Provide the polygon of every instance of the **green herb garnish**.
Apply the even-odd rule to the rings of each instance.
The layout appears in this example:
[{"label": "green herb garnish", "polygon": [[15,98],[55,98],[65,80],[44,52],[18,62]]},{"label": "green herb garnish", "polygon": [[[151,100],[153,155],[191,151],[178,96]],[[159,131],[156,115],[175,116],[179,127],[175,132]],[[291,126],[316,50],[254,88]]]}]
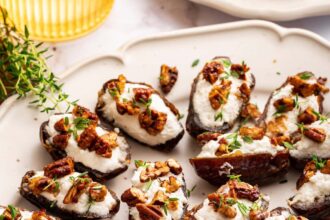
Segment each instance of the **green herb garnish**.
[{"label": "green herb garnish", "polygon": [[326,160],[319,158],[314,154],[312,157],[312,161],[314,162],[316,167],[318,170],[323,168],[325,166]]},{"label": "green herb garnish", "polygon": [[229,143],[228,148],[228,150],[232,151],[236,149],[239,149],[241,147],[241,143],[238,140],[238,135],[237,133],[233,133],[229,135],[225,138],[227,139],[231,139],[233,140]]},{"label": "green herb garnish", "polygon": [[244,142],[249,144],[253,143],[253,139],[249,136],[243,136],[242,138]]},{"label": "green herb garnish", "polygon": [[57,200],[55,200],[53,201],[52,202],[50,205],[50,208],[52,208],[57,204]]},{"label": "green herb garnish", "polygon": [[195,184],[191,189],[187,189],[186,192],[188,199],[191,195],[191,193],[195,190],[196,186]]},{"label": "green herb garnish", "polygon": [[191,67],[194,67],[198,65],[200,61],[201,60],[197,59],[196,60],[195,59],[191,65]]},{"label": "green herb garnish", "polygon": [[241,182],[240,177],[242,176],[240,175],[229,174],[229,175],[226,176],[231,180],[238,180],[236,181]]},{"label": "green herb garnish", "polygon": [[145,191],[148,191],[152,185],[153,181],[150,179],[146,184],[144,188],[145,188]]},{"label": "green herb garnish", "polygon": [[179,114],[178,120],[179,118],[179,120],[183,119],[185,115],[183,114]]},{"label": "green herb garnish", "polygon": [[18,211],[17,210],[14,206],[10,205],[8,205],[8,207],[10,211],[12,219],[15,219],[17,215]]},{"label": "green herb garnish", "polygon": [[300,79],[306,80],[310,79],[313,75],[313,74],[309,72],[305,72],[303,73],[302,73],[299,75]]},{"label": "green herb garnish", "polygon": [[217,112],[215,116],[214,117],[215,122],[216,121],[220,119],[221,121],[223,118],[223,112],[222,111],[218,113]]},{"label": "green herb garnish", "polygon": [[231,65],[231,61],[227,59],[223,59],[222,62],[225,68],[229,68]]},{"label": "green herb garnish", "polygon": [[137,168],[142,167],[146,167],[147,165],[148,164],[144,161],[140,160],[134,160],[135,165]]},{"label": "green herb garnish", "polygon": [[314,110],[312,110],[313,114],[317,116],[319,118],[317,119],[321,121],[320,124],[324,123],[325,122],[329,119],[328,118],[326,115],[323,115],[318,112]]},{"label": "green herb garnish", "polygon": [[90,119],[85,118],[81,117],[78,117],[73,120],[73,124],[77,130],[83,130],[87,128],[90,124],[91,120],[90,122]]},{"label": "green herb garnish", "polygon": [[290,142],[283,142],[283,144],[286,148],[290,150],[294,149],[293,143],[292,145]]},{"label": "green herb garnish", "polygon": [[242,203],[238,201],[237,202],[236,200],[237,206],[239,210],[243,216],[248,216],[248,214],[250,210],[250,208],[243,203]]}]

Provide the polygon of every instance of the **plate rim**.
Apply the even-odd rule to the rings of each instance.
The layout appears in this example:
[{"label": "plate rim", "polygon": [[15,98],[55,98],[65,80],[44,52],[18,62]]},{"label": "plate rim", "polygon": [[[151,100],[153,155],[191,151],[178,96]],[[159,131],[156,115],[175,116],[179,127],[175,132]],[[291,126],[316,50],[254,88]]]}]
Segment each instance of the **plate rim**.
[{"label": "plate rim", "polygon": [[328,15],[330,14],[330,2],[324,6],[325,5],[317,5],[305,7],[300,7],[292,9],[284,10],[286,11],[275,9],[265,9],[259,10],[261,9],[239,6],[224,0],[190,0],[192,2],[216,9],[237,17],[255,19],[264,19],[274,21],[289,21],[303,18]]},{"label": "plate rim", "polygon": [[[131,48],[141,43],[154,40],[167,39],[185,36],[191,36],[201,34],[205,34],[214,32],[218,32],[232,30],[244,28],[265,28],[272,31],[277,34],[281,41],[287,37],[294,35],[306,37],[308,39],[313,41],[330,50],[330,41],[315,33],[311,31],[299,28],[287,28],[269,21],[257,20],[246,20],[244,21],[238,21],[221,24],[190,28],[167,32],[143,36],[128,41],[121,46],[116,50],[112,52],[103,54],[95,55],[77,62],[67,69],[59,73],[55,73],[56,77],[61,81],[68,77],[75,72],[75,71],[83,66],[100,59],[108,58],[117,60],[125,65],[125,53]],[[0,123],[6,114],[18,99],[17,99],[19,95],[15,94],[6,99],[0,106]]]}]

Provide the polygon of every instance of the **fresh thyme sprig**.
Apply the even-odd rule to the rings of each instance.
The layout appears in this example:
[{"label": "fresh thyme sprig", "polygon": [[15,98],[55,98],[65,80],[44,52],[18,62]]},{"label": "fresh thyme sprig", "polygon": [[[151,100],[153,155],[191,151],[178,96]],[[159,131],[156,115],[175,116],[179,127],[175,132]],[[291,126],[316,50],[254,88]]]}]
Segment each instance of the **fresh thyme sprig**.
[{"label": "fresh thyme sprig", "polygon": [[2,20],[0,23],[0,103],[2,102],[11,95],[18,94],[18,98],[26,97],[28,94],[32,94],[35,99],[29,103],[36,106],[42,111],[47,113],[56,109],[61,111],[61,103],[66,104],[66,111],[68,111],[77,101],[72,102],[68,100],[68,95],[62,91],[63,84],[60,84],[55,76],[48,67],[43,56],[47,49],[41,49],[40,47],[42,43],[37,44],[29,38],[29,31],[25,26],[24,34],[19,31],[9,19],[6,10],[0,7],[0,16]]}]

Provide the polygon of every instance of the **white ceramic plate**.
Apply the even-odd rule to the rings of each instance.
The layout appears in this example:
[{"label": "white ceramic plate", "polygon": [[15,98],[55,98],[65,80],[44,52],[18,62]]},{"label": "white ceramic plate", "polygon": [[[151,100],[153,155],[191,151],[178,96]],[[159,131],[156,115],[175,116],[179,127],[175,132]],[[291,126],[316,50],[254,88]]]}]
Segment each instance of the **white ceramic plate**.
[{"label": "white ceramic plate", "polygon": [[[260,21],[245,21],[180,31],[136,40],[125,45],[114,54],[96,57],[79,64],[61,75],[65,84],[65,89],[73,99],[80,98],[80,104],[91,108],[95,106],[98,91],[106,80],[114,78],[120,73],[124,73],[129,80],[146,82],[156,86],[160,67],[163,63],[177,66],[180,72],[178,81],[168,97],[186,116],[191,83],[205,61],[219,55],[230,56],[235,63],[244,60],[249,64],[258,81],[252,98],[262,108],[271,91],[280,85],[288,75],[307,70],[329,77],[330,69],[330,43],[312,33],[296,29],[285,29],[274,24]],[[18,188],[22,177],[27,170],[35,169],[40,170],[47,163],[51,162],[51,158],[41,146],[39,139],[39,126],[48,117],[36,109],[27,106],[29,99],[16,101],[13,96],[0,107],[0,176],[1,180],[0,195],[0,204],[13,204],[28,208],[35,208],[18,195]],[[197,186],[190,200],[191,205],[201,202],[207,194],[216,189],[197,176],[187,160],[198,154],[200,150],[186,132],[184,137],[173,152],[166,154],[142,146],[131,141],[133,159],[156,160],[163,160],[172,157],[180,161],[183,165],[188,187]],[[295,171],[291,171],[288,176],[288,182],[284,184],[274,183],[260,189],[264,192],[271,195],[271,207],[286,206],[286,200],[293,194],[295,189],[294,185],[298,175]],[[107,184],[120,196],[122,192],[130,186],[130,179],[134,165],[132,163],[130,169]],[[127,208],[126,204],[121,204],[121,209],[114,219],[127,219]],[[195,59],[201,59],[200,64],[194,68],[190,66]],[[324,106],[329,112],[330,104],[328,99]],[[275,72],[282,72],[278,76]]]},{"label": "white ceramic plate", "polygon": [[263,19],[277,21],[285,21],[308,17],[326,15],[330,15],[330,0],[191,0],[191,1],[211,7],[222,11],[235,16],[244,18]]}]

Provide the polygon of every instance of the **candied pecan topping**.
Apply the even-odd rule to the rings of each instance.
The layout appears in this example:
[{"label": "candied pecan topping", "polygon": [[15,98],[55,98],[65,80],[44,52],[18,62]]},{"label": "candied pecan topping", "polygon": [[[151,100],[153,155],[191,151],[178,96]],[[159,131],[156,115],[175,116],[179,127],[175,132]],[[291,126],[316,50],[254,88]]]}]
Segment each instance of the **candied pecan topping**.
[{"label": "candied pecan topping", "polygon": [[320,169],[321,173],[328,174],[330,174],[330,160],[326,160],[324,165],[321,169],[321,171]]},{"label": "candied pecan topping", "polygon": [[155,163],[155,167],[148,166],[146,169],[141,172],[140,177],[140,181],[142,182],[146,182],[150,180],[155,179],[159,177],[167,175],[170,171],[170,169],[167,165],[166,163],[158,161],[158,162]]},{"label": "candied pecan topping", "polygon": [[158,134],[164,129],[167,119],[167,114],[157,111],[153,109],[147,109],[147,110],[139,114],[139,122],[141,127],[146,130],[149,134],[154,135],[154,136]]},{"label": "candied pecan topping", "polygon": [[203,78],[212,84],[216,82],[218,79],[220,74],[224,72],[224,70],[223,65],[219,62],[215,61],[211,61],[211,62],[205,64],[205,65],[202,70]]},{"label": "candied pecan topping", "polygon": [[178,175],[182,172],[182,168],[181,166],[176,160],[172,159],[168,159],[166,162],[166,165],[169,167],[170,171],[171,172],[176,175]]},{"label": "candied pecan topping", "polygon": [[97,140],[93,148],[97,154],[102,156],[103,157],[110,158],[112,155],[112,149],[116,148],[118,146],[117,139],[118,135],[116,132],[112,131],[111,131],[97,138]]},{"label": "candied pecan topping", "polygon": [[230,189],[229,193],[231,197],[236,198],[247,199],[253,202],[259,199],[260,195],[260,192],[258,188],[250,185],[250,184],[244,182],[240,182],[236,180],[229,180],[228,183]]},{"label": "candied pecan topping", "polygon": [[242,83],[240,87],[239,88],[241,95],[240,93],[240,98],[245,102],[249,101],[251,93],[251,89],[250,88],[246,83]]},{"label": "candied pecan topping", "polygon": [[179,205],[179,201],[175,200],[174,201],[170,200],[167,205],[167,208],[172,211],[174,211],[178,209]]},{"label": "candied pecan topping", "polygon": [[254,140],[260,140],[264,137],[265,133],[264,129],[260,127],[246,127],[244,126],[239,129],[239,134],[242,136],[246,136],[250,137]]},{"label": "candied pecan topping", "polygon": [[59,184],[54,181],[56,180],[47,177],[43,177],[42,176],[38,177],[35,177],[29,180],[29,188],[32,190],[33,194],[38,195],[43,192],[45,191],[51,193],[57,194],[59,191],[59,187],[56,185]]},{"label": "candied pecan topping", "polygon": [[107,190],[106,186],[100,184],[95,182],[94,182],[89,185],[89,195],[92,200],[93,201],[97,202],[101,202],[104,201],[108,191]]},{"label": "candied pecan topping", "polygon": [[64,198],[63,203],[66,204],[77,203],[81,195],[87,191],[87,189],[92,182],[92,179],[90,178],[86,175],[83,176],[75,178],[73,184],[69,190]]},{"label": "candied pecan topping", "polygon": [[277,135],[285,133],[285,132],[287,129],[286,124],[287,116],[283,115],[276,117],[275,119],[268,122],[267,125],[267,131],[271,133],[273,135]]},{"label": "candied pecan topping", "polygon": [[[22,219],[22,216],[20,210],[17,208],[12,206],[10,209],[9,205],[0,216],[3,216],[2,220],[18,220]],[[15,218],[12,214],[12,209],[14,209],[13,212],[14,210],[16,214]]]},{"label": "candied pecan topping", "polygon": [[247,103],[249,104],[244,105],[240,113],[240,116],[245,119],[257,119],[259,118],[261,114],[259,110],[257,105],[251,103]]},{"label": "candied pecan topping", "polygon": [[137,102],[146,103],[148,102],[153,92],[153,89],[149,88],[134,88],[133,90],[134,94],[134,98]]},{"label": "candied pecan topping", "polygon": [[293,98],[289,97],[283,97],[283,98],[276,100],[273,104],[277,111],[277,112],[284,113],[282,112],[287,112],[293,110],[295,106],[295,100]]},{"label": "candied pecan topping", "polygon": [[291,134],[290,135],[290,143],[294,144],[301,140],[302,136],[301,132],[300,131],[296,131]]},{"label": "candied pecan topping", "polygon": [[150,204],[153,205],[160,205],[160,206],[164,205],[169,198],[163,191],[160,190],[156,192]]},{"label": "candied pecan topping", "polygon": [[129,101],[121,102],[117,100],[116,103],[116,107],[119,114],[124,115],[126,112],[129,115],[134,115],[139,113],[140,111],[139,105],[138,107],[133,101]]},{"label": "candied pecan topping", "polygon": [[[216,192],[208,195],[209,205],[213,207],[215,211],[220,213],[226,217],[228,218],[232,218],[236,217],[237,213],[236,209],[229,204],[227,204],[227,196],[221,195],[220,195]],[[231,199],[233,198],[228,198]]]},{"label": "candied pecan topping", "polygon": [[144,203],[146,202],[146,198],[142,190],[141,190],[137,188],[133,187],[129,189],[128,189],[122,194],[121,199],[123,202],[128,203],[126,204],[130,207],[133,207],[140,203]]},{"label": "candied pecan topping", "polygon": [[198,144],[202,146],[206,144],[208,142],[212,140],[217,140],[217,139],[219,135],[220,137],[221,133],[213,132],[205,132],[201,134],[200,133],[197,137],[197,140]]},{"label": "candied pecan topping", "polygon": [[118,80],[109,82],[107,86],[108,91],[113,98],[113,99],[117,100],[122,93],[123,93],[125,88],[126,80],[125,76],[121,74],[121,75],[118,76]]},{"label": "candied pecan topping", "polygon": [[161,182],[161,186],[165,188],[167,190],[165,191],[169,193],[173,193],[176,192],[179,188],[180,190],[181,184],[181,183],[177,181],[176,177],[172,176],[171,177],[170,175],[169,180],[165,180]]},{"label": "candied pecan topping", "polygon": [[249,70],[250,69],[244,62],[241,64],[232,64],[231,67],[231,72],[234,72],[238,74],[239,75],[239,79],[246,80],[246,74]]},{"label": "candied pecan topping", "polygon": [[249,213],[249,219],[252,220],[265,220],[268,216],[269,218],[270,214],[269,211],[265,211],[255,210],[251,209]]},{"label": "candied pecan topping", "polygon": [[213,86],[209,94],[209,100],[212,107],[212,108],[216,110],[220,108],[221,106],[222,105],[227,103],[228,97],[230,93],[231,84],[232,82],[228,80],[222,80],[221,84]]},{"label": "candied pecan topping", "polygon": [[215,153],[215,155],[219,157],[225,154],[229,153],[228,144],[222,143],[221,142],[218,148]]},{"label": "candied pecan topping", "polygon": [[72,113],[75,117],[80,117],[91,120],[90,121],[89,125],[97,125],[98,123],[98,116],[94,113],[92,112],[88,109],[78,105],[76,105],[73,110]]},{"label": "candied pecan topping", "polygon": [[72,134],[58,134],[54,136],[52,140],[54,147],[58,149],[63,150],[67,147],[69,139],[71,135]]},{"label": "candied pecan topping", "polygon": [[177,71],[176,67],[170,67],[164,64],[161,67],[159,80],[161,87],[162,91],[165,93],[169,93],[173,87],[177,80],[178,76],[178,69]]},{"label": "candied pecan topping", "polygon": [[94,145],[96,140],[97,140],[98,136],[96,130],[95,131],[95,126],[89,126],[82,132],[80,136],[77,137],[77,142],[79,147],[83,149],[89,149]]},{"label": "candied pecan topping", "polygon": [[303,134],[310,139],[318,143],[320,143],[324,142],[327,136],[327,135],[324,129],[320,128],[306,128],[305,130],[304,128]]},{"label": "candied pecan topping", "polygon": [[297,119],[298,121],[298,123],[302,123],[306,125],[309,124],[310,124],[318,120],[318,119],[317,115],[313,113],[313,108],[309,107],[307,108],[306,108],[303,112],[299,114]]},{"label": "candied pecan topping", "polygon": [[315,165],[314,161],[312,161],[308,162],[305,166],[303,171],[303,175],[301,175],[297,182],[297,186],[296,186],[298,190],[304,183],[305,183],[309,181],[309,180],[317,171],[316,165]]},{"label": "candied pecan topping", "polygon": [[289,83],[294,86],[293,91],[293,92],[298,94],[303,97],[307,97],[313,95],[318,95],[321,93],[326,93],[330,90],[323,85],[324,84],[316,83],[312,84],[307,82],[303,79],[301,77],[302,74],[306,74],[306,72],[303,73],[301,73],[295,76],[289,77]]},{"label": "candied pecan topping", "polygon": [[47,215],[45,210],[41,210],[39,211],[35,211],[32,213],[31,220],[52,220],[53,218],[48,215]]},{"label": "candied pecan topping", "polygon": [[69,124],[66,123],[64,118],[61,119],[54,124],[54,127],[56,131],[61,132],[67,132],[69,129]]},{"label": "candied pecan topping", "polygon": [[64,176],[68,175],[74,172],[74,163],[72,158],[71,157],[67,157],[49,164],[44,167],[44,175],[47,177],[52,178],[57,177],[55,178],[60,178]]},{"label": "candied pecan topping", "polygon": [[136,207],[139,213],[139,216],[141,220],[161,220],[163,216],[162,210],[161,210],[160,206],[155,205],[137,204]]},{"label": "candied pecan topping", "polygon": [[274,135],[276,136],[272,136],[271,139],[271,143],[274,145],[282,145],[283,147],[284,143],[285,142],[291,142],[291,140],[289,136],[285,135]]}]

